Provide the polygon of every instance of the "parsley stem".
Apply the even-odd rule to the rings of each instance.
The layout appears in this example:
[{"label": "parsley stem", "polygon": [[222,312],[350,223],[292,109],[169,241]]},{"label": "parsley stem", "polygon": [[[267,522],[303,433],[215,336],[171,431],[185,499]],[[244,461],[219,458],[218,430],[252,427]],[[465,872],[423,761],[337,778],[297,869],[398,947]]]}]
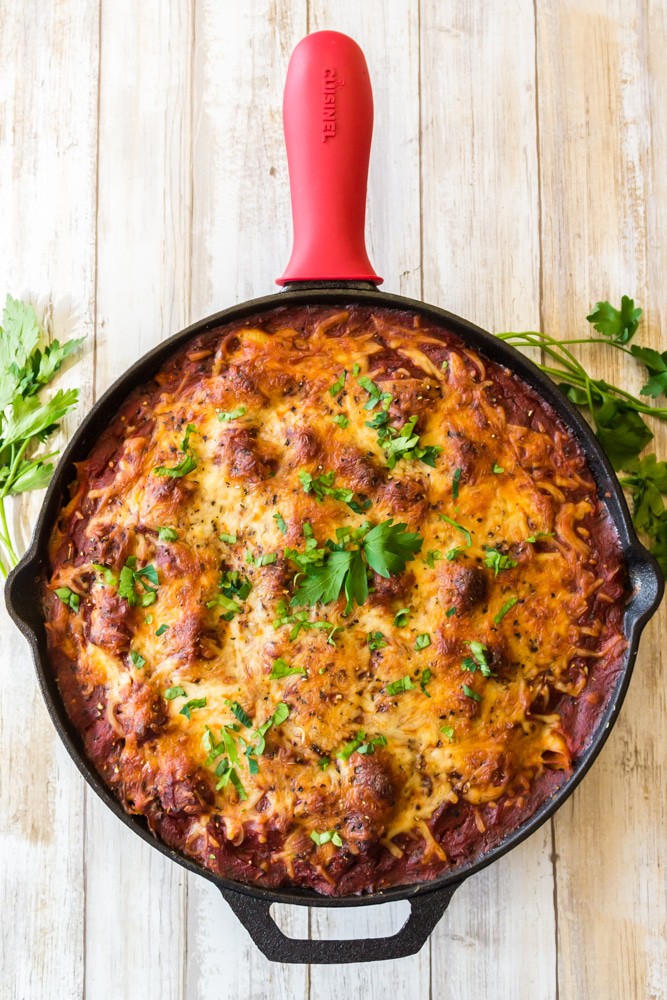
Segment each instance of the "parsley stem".
[{"label": "parsley stem", "polygon": [[[18,556],[15,550],[10,537],[9,532],[4,502],[4,490],[0,496],[0,522],[3,530],[0,535],[0,539],[5,546],[9,555],[12,565],[16,565],[18,561]],[[7,576],[6,570],[3,575]]]}]

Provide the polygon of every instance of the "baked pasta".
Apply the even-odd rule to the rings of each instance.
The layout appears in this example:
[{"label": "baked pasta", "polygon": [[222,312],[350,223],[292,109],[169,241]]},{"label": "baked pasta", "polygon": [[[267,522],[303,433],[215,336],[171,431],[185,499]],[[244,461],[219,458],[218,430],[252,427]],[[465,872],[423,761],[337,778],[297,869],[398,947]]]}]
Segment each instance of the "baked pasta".
[{"label": "baked pasta", "polygon": [[480,857],[522,823],[567,779],[608,700],[627,649],[622,626],[628,585],[619,540],[577,440],[546,402],[517,375],[473,351],[459,336],[415,314],[381,309],[286,306],[200,334],[172,356],[151,382],[133,392],[76,472],[70,498],[55,521],[43,591],[48,647],[64,704],[90,759],[127,811],[143,815],[157,837],[219,875],[266,886],[293,885],[340,896],[430,879]]}]

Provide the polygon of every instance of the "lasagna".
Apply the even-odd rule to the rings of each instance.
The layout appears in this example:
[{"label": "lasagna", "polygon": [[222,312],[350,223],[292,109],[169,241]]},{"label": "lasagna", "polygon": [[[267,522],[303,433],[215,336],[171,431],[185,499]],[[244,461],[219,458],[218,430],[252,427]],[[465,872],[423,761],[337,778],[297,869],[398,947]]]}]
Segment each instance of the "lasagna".
[{"label": "lasagna", "polygon": [[202,333],[177,350],[151,381],[133,392],[83,461],[53,528],[42,594],[50,658],[67,712],[91,761],[127,811],[141,815],[158,838],[221,877],[267,886],[296,885],[334,896],[429,880],[479,858],[524,822],[564,782],[589,741],[613,690],[627,648],[622,626],[628,583],[620,543],[581,447],[551,407],[515,373],[473,351],[460,336],[413,313],[368,307],[285,306]]}]

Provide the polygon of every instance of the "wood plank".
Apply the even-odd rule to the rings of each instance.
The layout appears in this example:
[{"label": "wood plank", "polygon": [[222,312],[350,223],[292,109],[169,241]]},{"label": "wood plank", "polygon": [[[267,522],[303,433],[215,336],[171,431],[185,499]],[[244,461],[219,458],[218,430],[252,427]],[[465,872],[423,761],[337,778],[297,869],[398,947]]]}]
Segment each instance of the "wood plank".
[{"label": "wood plank", "polygon": [[[661,295],[667,257],[663,234],[667,226],[667,141],[664,111],[667,101],[667,75],[663,56],[667,35],[665,4],[646,4],[632,0],[570,2],[538,4],[538,74],[543,233],[545,329],[577,335],[587,326],[584,318],[594,300],[632,295],[647,309],[647,319],[637,340],[663,350],[667,319]],[[667,709],[661,675],[664,657],[665,611],[664,605],[643,638],[631,688],[616,728],[594,769],[555,820],[557,863],[559,977],[561,1000],[587,996],[664,997],[667,992],[665,868]],[[637,390],[641,385],[639,369],[610,350],[596,348],[585,355],[601,377]],[[662,427],[656,435],[655,449],[663,459],[667,454],[667,434]]]},{"label": "wood plank", "polygon": [[[274,280],[282,271],[289,256],[291,229],[286,161],[282,133],[282,89],[291,50],[306,32],[306,6],[289,0],[260,0],[251,4],[221,4],[212,0],[202,0],[196,5],[193,108],[194,119],[193,196],[192,314],[195,319],[240,301],[275,290]],[[242,996],[251,1000],[300,997],[307,993],[308,967],[272,965],[263,957],[213,885],[195,877],[189,879],[187,1000]],[[291,907],[285,931],[299,937],[308,937],[308,913],[304,908]]]},{"label": "wood plank", "polygon": [[[87,336],[87,343],[75,366],[60,377],[60,385],[79,385],[83,404],[53,441],[60,448],[91,399],[94,322],[94,262],[97,74],[97,5],[94,0],[71,3],[48,0],[42,4],[5,5],[0,18],[0,190],[4,193],[0,242],[0,292],[27,298],[52,311],[52,332],[62,340],[72,336]],[[44,708],[26,643],[3,612],[0,622],[0,658],[5,666],[0,697],[0,801],[0,897],[4,916],[0,924],[0,961],[3,996],[81,998],[83,989],[83,837],[84,785],[55,732]],[[42,492],[22,499],[9,513],[19,552],[26,548]]]},{"label": "wood plank", "polygon": [[[421,298],[419,191],[419,55],[418,4],[393,0],[381,5],[361,4],[354,0],[311,0],[309,7],[309,30],[338,30],[350,35],[361,45],[368,63],[374,95],[375,119],[369,182],[367,238],[370,260],[385,279],[383,289]],[[374,965],[349,965],[338,967],[334,976],[326,965],[311,967],[311,996],[326,1000],[362,995],[371,1000],[393,994],[426,998],[429,991],[429,946],[418,955]],[[312,938],[381,937],[393,934],[401,923],[401,904],[389,904],[381,907],[335,910],[320,908],[311,912],[311,934]]]},{"label": "wood plank", "polygon": [[[98,323],[96,389],[98,395],[135,360],[157,342],[187,324],[189,312],[190,220],[190,107],[192,6],[190,0],[172,0],[167,4],[135,4],[130,0],[102,4],[101,46],[98,241]],[[122,826],[90,791],[87,796],[86,963],[86,1000],[108,999],[112,982],[114,998],[137,996],[173,1000],[183,997],[186,937],[185,873]]]},{"label": "wood plank", "polygon": [[[535,67],[533,5],[526,0],[511,5],[455,2],[445,4],[424,1],[421,11],[424,297],[489,329],[535,329],[539,321],[539,238],[534,71]],[[448,911],[431,938],[433,996],[454,998],[488,996],[547,999],[556,995],[555,922],[549,828],[542,827],[529,841],[466,883],[454,896]]]}]

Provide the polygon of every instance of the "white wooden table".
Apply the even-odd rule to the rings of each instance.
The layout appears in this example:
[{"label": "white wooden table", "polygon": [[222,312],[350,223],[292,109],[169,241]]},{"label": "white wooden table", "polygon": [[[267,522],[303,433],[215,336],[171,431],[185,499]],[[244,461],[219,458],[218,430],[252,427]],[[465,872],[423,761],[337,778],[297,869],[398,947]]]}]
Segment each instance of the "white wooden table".
[{"label": "white wooden table", "polygon": [[[594,300],[632,294],[647,310],[642,340],[665,349],[667,249],[667,7],[664,0],[114,0],[0,0],[0,291],[52,302],[54,334],[87,336],[85,355],[63,380],[82,387],[82,414],[115,377],[157,341],[205,314],[270,290],[289,257],[290,211],[281,122],[282,86],[291,49],[305,33],[325,27],[346,31],[361,43],[371,69],[376,107],[368,224],[371,258],[389,289],[437,303],[492,330],[544,328],[556,334],[580,330]],[[4,1000],[197,1000],[449,998],[456,1000],[657,1000],[666,996],[665,900],[665,676],[661,666],[664,608],[648,629],[621,718],[593,771],[556,817],[514,852],[463,885],[421,954],[386,964],[336,967],[273,966],[256,950],[213,886],[168,862],[119,823],[86,787],[48,721],[25,644],[2,611],[0,707],[0,994]],[[401,917],[387,907],[348,914],[297,909],[280,915],[281,925],[298,935],[387,933]],[[639,388],[638,373],[603,354],[594,360],[600,372]],[[39,497],[13,514],[25,545]],[[667,456],[667,434],[658,434],[658,453]]]}]

